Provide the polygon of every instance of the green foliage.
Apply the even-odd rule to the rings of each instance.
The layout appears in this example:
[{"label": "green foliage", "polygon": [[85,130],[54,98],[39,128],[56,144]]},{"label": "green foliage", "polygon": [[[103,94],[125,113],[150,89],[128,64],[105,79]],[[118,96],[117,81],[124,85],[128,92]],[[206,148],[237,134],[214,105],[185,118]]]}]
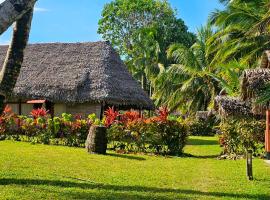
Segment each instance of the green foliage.
[{"label": "green foliage", "polygon": [[213,102],[215,96],[220,90],[219,81],[211,75],[215,73],[215,68],[210,65],[211,61],[211,58],[207,57],[206,53],[207,49],[206,41],[213,35],[213,29],[209,26],[201,28],[198,32],[198,38],[196,43],[189,48],[188,48],[181,44],[172,44],[168,50],[168,57],[172,59],[175,62],[168,69],[159,74],[154,84],[155,88],[154,98],[155,98],[157,104],[165,104],[172,110],[180,109],[184,112],[192,112],[200,110],[206,110]]},{"label": "green foliage", "polygon": [[155,121],[148,121],[138,120],[130,123],[126,126],[119,124],[113,124],[108,130],[108,137],[110,142],[116,142],[114,148],[126,149],[129,151],[154,152],[154,153],[168,155],[180,155],[183,153],[183,149],[186,144],[188,133],[186,124],[173,120],[168,120],[163,122]]},{"label": "green foliage", "polygon": [[264,50],[269,49],[269,41],[270,37],[269,32],[269,24],[267,20],[269,16],[269,10],[268,8],[269,4],[269,0],[256,0],[252,1],[242,0],[235,0],[226,3],[226,6],[224,10],[218,10],[214,11],[210,17],[211,23],[218,27],[218,32],[207,42],[210,46],[208,54],[214,54],[213,63],[226,63],[230,61],[235,59],[245,64],[247,68],[250,67],[256,66],[256,62],[261,55]]},{"label": "green foliage", "polygon": [[215,117],[215,116],[204,119],[197,119],[196,117],[194,121],[194,117],[188,117],[190,118],[186,120],[189,128],[189,133],[190,135],[199,136],[211,136],[215,135],[216,130],[215,129],[216,124],[217,126],[217,121]]},{"label": "green foliage", "polygon": [[254,155],[263,155],[264,150],[263,147],[264,141],[265,121],[252,119],[236,119],[231,118],[224,120],[220,125],[220,129],[222,133],[222,135],[220,139],[221,143],[224,147],[224,153],[229,154],[234,154],[238,155],[245,154],[246,150],[250,149],[254,151]]},{"label": "green foliage", "polygon": [[[45,144],[58,143],[64,144],[70,146],[83,146],[88,133],[89,128],[92,124],[96,124],[100,125],[102,123],[93,115],[89,120],[81,119],[81,117],[77,118],[70,114],[64,113],[59,117],[54,117],[52,120],[49,116],[45,116],[34,118],[23,116],[17,116],[12,113],[12,118],[4,115],[1,118],[4,120],[0,123],[2,130],[1,135],[3,135],[16,140],[20,140],[29,141],[33,143],[41,143]],[[62,143],[58,141],[63,140]]]},{"label": "green foliage", "polygon": [[102,17],[99,21],[99,26],[98,33],[102,34],[103,38],[111,42],[113,46],[117,48],[122,55],[128,55],[128,51],[132,49],[134,45],[134,39],[136,42],[136,37],[140,31],[146,28],[155,28],[158,33],[163,38],[165,45],[163,46],[167,46],[174,41],[180,41],[180,39],[189,46],[191,45],[193,40],[192,35],[187,34],[187,28],[184,24],[182,20],[176,19],[176,14],[167,1],[159,0],[115,0],[107,4],[106,4],[102,12]]},{"label": "green foliage", "polygon": [[170,61],[167,59],[166,52],[167,48],[173,43],[178,42],[188,47],[192,45],[195,40],[195,36],[187,31],[187,27],[181,19],[177,19],[175,10],[172,9],[168,1],[162,0],[115,0],[107,4],[106,4],[102,12],[102,17],[99,21],[99,26],[98,33],[102,34],[103,39],[110,41],[113,46],[117,49],[120,54],[124,56],[127,66],[135,78],[141,82],[142,86],[145,90],[151,90],[153,86],[152,84],[153,80],[157,75],[161,69],[161,65],[167,67]]}]

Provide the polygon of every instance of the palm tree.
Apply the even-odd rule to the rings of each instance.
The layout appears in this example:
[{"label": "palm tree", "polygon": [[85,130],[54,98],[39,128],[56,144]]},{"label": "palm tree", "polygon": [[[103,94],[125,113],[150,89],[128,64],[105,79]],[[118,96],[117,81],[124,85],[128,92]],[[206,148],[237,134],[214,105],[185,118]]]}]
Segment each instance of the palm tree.
[{"label": "palm tree", "polygon": [[[14,0],[6,0],[0,7],[0,19],[2,18],[6,20],[1,21],[0,26],[0,32],[6,29],[8,25],[14,21],[11,20],[17,20],[14,27],[12,41],[7,53],[7,56],[3,65],[3,67],[0,73],[0,114],[4,109],[4,103],[6,96],[11,93],[15,85],[20,72],[20,69],[22,65],[24,53],[23,53],[28,41],[31,24],[33,13],[33,7],[36,0],[26,0],[22,1],[22,0],[18,1]],[[3,7],[7,10],[2,10]]]},{"label": "palm tree", "polygon": [[210,15],[210,22],[218,28],[218,30],[208,41],[209,51],[206,53],[214,55],[212,62],[213,66],[216,63],[226,63],[235,59],[246,64],[247,67],[253,67],[263,51],[270,47],[270,36],[269,32],[259,31],[259,27],[267,27],[267,15],[269,15],[269,0],[235,0],[231,1],[227,0],[219,0],[226,5],[224,11],[217,10]]},{"label": "palm tree", "polygon": [[[156,40],[157,30],[153,27],[145,27],[147,28],[142,28],[136,32],[137,36],[132,49],[129,52],[130,57],[128,57],[126,63],[130,71],[135,79],[140,80],[143,90],[151,90],[152,80],[156,77],[159,72],[159,59],[160,49],[158,41]],[[149,95],[151,96],[151,91]]]},{"label": "palm tree", "polygon": [[5,0],[2,4],[1,2],[0,11],[0,35],[16,21],[22,17],[26,12],[33,8],[35,3],[38,0]]},{"label": "palm tree", "polygon": [[172,59],[174,62],[167,70],[163,70],[155,81],[155,88],[154,97],[156,101],[156,104],[164,104],[168,106],[171,112],[172,111],[180,108],[182,112],[194,112],[200,110],[204,110],[204,111],[213,106],[215,97],[223,88],[226,89],[227,93],[233,94],[238,90],[240,69],[239,70],[239,65],[236,61],[233,63],[229,63],[225,65],[212,65],[213,55],[207,55],[208,47],[208,40],[215,34],[211,26],[208,23],[208,25],[199,29],[197,36],[197,41],[192,47],[188,48],[180,44],[171,45],[168,51],[168,57]]},{"label": "palm tree", "polygon": [[206,56],[206,42],[209,37],[213,35],[213,32],[210,26],[202,27],[198,32],[198,40],[192,47],[188,48],[181,44],[177,44],[171,45],[168,51],[168,57],[175,61],[175,64],[172,64],[169,69],[161,73],[155,83],[155,92],[154,96],[157,100],[158,103],[164,103],[168,105],[171,111],[175,109],[182,105],[182,109],[187,108],[188,111],[195,110],[206,110],[211,101],[213,94],[216,94],[219,90],[218,85],[216,80],[209,75],[212,71],[211,67],[210,67],[208,58]]}]

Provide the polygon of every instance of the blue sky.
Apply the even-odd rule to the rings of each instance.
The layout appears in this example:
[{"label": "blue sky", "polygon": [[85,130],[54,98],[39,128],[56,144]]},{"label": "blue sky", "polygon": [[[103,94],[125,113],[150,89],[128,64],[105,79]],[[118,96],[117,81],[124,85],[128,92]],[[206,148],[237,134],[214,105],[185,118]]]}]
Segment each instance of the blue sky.
[{"label": "blue sky", "polygon": [[[97,34],[98,21],[100,18],[101,12],[104,5],[112,0],[38,0],[35,10],[30,37],[30,43],[43,42],[80,42],[101,40],[101,36]],[[216,8],[221,8],[221,6],[218,2],[218,0],[169,0],[173,8],[176,8],[178,12],[178,16],[184,20],[190,31],[196,32],[196,28],[206,23],[208,15]],[[11,37],[11,31],[10,29],[0,36],[0,44],[8,44]]]}]

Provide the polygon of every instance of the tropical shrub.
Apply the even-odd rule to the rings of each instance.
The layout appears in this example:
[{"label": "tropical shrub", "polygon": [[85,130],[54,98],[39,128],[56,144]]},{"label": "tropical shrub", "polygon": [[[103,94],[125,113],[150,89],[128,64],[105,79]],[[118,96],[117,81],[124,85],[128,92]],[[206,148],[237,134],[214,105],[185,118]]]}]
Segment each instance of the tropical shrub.
[{"label": "tropical shrub", "polygon": [[220,138],[220,143],[224,148],[224,154],[244,155],[247,149],[253,150],[254,155],[262,155],[264,151],[264,137],[265,125],[265,121],[261,120],[251,119],[239,119],[229,118],[221,122],[220,127],[222,134]]},{"label": "tropical shrub", "polygon": [[51,117],[46,110],[42,109],[33,110],[30,114],[30,116],[18,116],[13,113],[9,107],[7,107],[0,119],[0,136],[9,138],[20,141],[26,141],[36,143],[50,144],[83,147],[88,134],[89,129],[91,125],[105,125],[107,128],[107,136],[111,146],[115,150],[138,152],[177,155],[182,155],[184,145],[185,146],[188,133],[187,128],[184,122],[177,121],[177,118],[170,117],[167,107],[162,107],[156,112],[156,116],[150,118],[146,118],[137,111],[132,110],[122,113],[118,112],[112,107],[105,111],[105,117],[103,120],[99,120],[94,113],[89,115],[87,119],[83,119],[79,114],[74,116],[70,114],[64,113],[59,117],[50,118]]},{"label": "tropical shrub", "polygon": [[186,120],[188,124],[189,129],[189,133],[190,135],[199,136],[211,136],[215,135],[216,131],[215,127],[218,125],[218,121],[214,115],[206,118],[195,118],[195,120],[194,121],[194,117],[190,117]]},{"label": "tropical shrub", "polygon": [[109,140],[114,144],[113,147],[115,149],[131,151],[150,152],[161,154],[176,155],[181,155],[187,139],[188,134],[187,127],[185,124],[171,118],[166,107],[162,107],[157,111],[156,116],[149,118],[145,118],[135,111],[129,111],[123,114],[119,114],[120,119],[113,122],[108,130],[108,136]]}]

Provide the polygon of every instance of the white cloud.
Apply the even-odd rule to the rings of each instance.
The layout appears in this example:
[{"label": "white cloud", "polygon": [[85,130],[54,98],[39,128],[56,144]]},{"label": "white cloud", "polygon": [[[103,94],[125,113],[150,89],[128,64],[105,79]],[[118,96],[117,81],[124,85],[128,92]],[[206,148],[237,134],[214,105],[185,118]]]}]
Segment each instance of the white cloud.
[{"label": "white cloud", "polygon": [[[48,12],[49,10],[45,8],[38,7],[34,7],[34,11],[37,12]],[[0,0],[0,1],[1,1],[2,0]]]},{"label": "white cloud", "polygon": [[6,0],[0,0],[0,4],[4,2]]}]

